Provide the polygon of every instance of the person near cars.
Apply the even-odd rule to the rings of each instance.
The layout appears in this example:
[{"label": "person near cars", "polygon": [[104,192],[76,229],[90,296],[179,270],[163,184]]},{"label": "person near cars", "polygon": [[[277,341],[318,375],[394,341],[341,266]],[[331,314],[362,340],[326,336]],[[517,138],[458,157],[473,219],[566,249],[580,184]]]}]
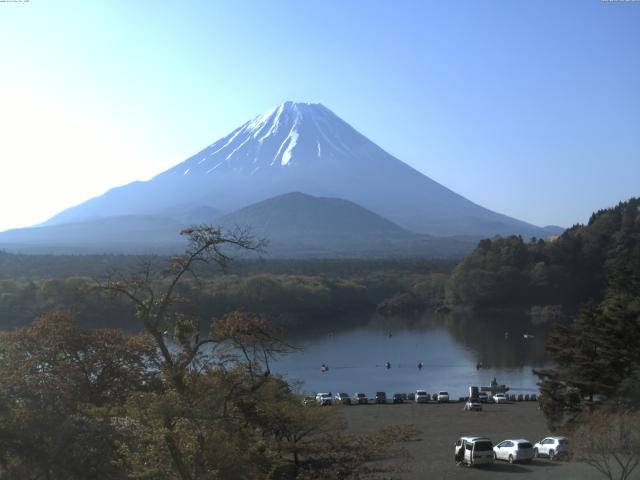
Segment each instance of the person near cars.
[{"label": "person near cars", "polygon": [[465,444],[464,445],[464,441],[460,446],[457,447],[454,458],[457,466],[461,465],[463,461]]}]

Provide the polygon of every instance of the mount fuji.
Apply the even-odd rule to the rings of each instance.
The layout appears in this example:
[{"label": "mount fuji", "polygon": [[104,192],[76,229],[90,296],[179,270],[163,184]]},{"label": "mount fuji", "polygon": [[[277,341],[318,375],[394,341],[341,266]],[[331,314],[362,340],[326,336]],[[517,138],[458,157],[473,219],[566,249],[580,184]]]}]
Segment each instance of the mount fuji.
[{"label": "mount fuji", "polygon": [[[116,188],[62,212],[30,231],[43,233],[50,227],[72,224],[76,226],[121,217],[166,218],[184,223],[211,222],[258,202],[296,191],[322,199],[340,199],[351,202],[390,222],[406,233],[436,236],[462,236],[475,238],[511,234],[544,237],[553,232],[481,207],[443,186],[386,152],[321,104],[286,102],[250,120],[227,135],[181,163],[145,182],[136,182]],[[283,202],[271,202],[277,206]]]}]

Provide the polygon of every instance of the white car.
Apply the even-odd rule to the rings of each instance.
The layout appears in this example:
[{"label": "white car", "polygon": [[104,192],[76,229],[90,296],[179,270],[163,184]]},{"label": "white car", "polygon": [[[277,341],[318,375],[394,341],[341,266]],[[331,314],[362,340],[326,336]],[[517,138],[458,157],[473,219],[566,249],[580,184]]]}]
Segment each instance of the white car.
[{"label": "white car", "polygon": [[482,405],[479,400],[473,399],[469,399],[465,404],[464,410],[467,411],[482,411]]},{"label": "white car", "polygon": [[567,437],[551,436],[543,439],[534,445],[534,456],[536,457],[545,456],[552,460],[556,459],[560,457],[565,457],[569,454]]},{"label": "white car", "polygon": [[511,463],[519,461],[531,461],[534,457],[534,450],[531,442],[525,439],[509,439],[501,442],[493,447],[494,459],[499,460],[505,460]]},{"label": "white car", "polygon": [[444,391],[440,391],[437,395],[437,402],[440,403],[444,403],[449,402],[449,396],[448,392]]},{"label": "white car", "polygon": [[464,437],[461,437],[455,444],[454,460],[459,464],[472,466],[477,465],[484,465],[493,463],[494,457],[492,450],[493,445],[488,438],[471,436]]},{"label": "white car", "polygon": [[429,399],[429,397],[428,393],[424,390],[417,390],[416,393],[415,398],[415,402],[418,403],[428,403]]},{"label": "white car", "polygon": [[325,406],[332,405],[333,403],[333,399],[331,393],[319,393],[317,394],[316,395],[316,400],[321,406]]},{"label": "white car", "polygon": [[479,392],[478,395],[478,400],[482,403],[488,403],[489,397],[488,393],[486,392]]},{"label": "white car", "polygon": [[497,404],[505,403],[509,403],[509,401],[507,395],[502,393],[500,393],[493,396],[493,401]]}]

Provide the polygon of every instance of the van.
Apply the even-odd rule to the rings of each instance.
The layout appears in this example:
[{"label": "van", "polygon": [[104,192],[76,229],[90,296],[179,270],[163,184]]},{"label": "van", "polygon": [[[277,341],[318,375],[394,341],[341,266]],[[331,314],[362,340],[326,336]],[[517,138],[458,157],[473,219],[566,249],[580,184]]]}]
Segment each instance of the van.
[{"label": "van", "polygon": [[456,463],[472,466],[477,465],[485,465],[492,464],[494,460],[493,445],[489,439],[484,437],[466,436],[460,438],[455,444],[455,451],[454,456]]}]

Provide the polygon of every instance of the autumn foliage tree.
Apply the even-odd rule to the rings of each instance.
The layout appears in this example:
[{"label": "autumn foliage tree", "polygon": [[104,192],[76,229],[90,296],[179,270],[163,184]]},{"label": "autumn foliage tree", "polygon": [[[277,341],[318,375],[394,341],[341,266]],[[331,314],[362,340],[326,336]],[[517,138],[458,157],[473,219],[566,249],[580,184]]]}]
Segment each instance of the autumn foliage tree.
[{"label": "autumn foliage tree", "polygon": [[127,442],[128,429],[120,429],[116,420],[121,417],[130,394],[155,388],[153,370],[156,348],[146,335],[127,336],[116,330],[84,330],[79,328],[70,312],[55,312],[37,319],[31,326],[0,335],[0,478],[13,479],[80,479],[125,478],[120,447]]}]

